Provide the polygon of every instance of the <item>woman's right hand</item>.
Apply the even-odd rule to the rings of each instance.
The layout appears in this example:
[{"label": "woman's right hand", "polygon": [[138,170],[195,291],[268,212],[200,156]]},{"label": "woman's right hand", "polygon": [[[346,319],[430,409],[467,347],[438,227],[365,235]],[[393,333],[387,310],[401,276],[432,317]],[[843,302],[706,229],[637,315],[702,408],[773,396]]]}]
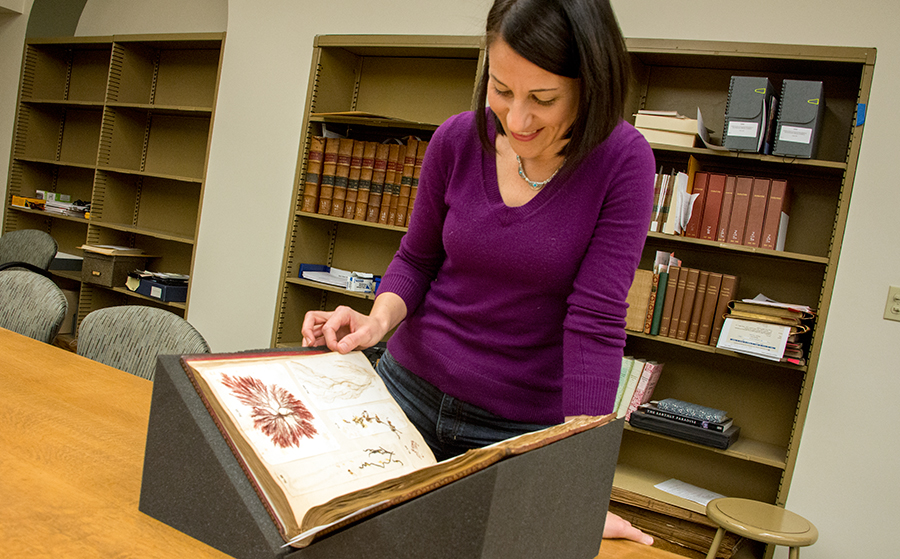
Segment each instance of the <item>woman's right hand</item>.
[{"label": "woman's right hand", "polygon": [[374,345],[383,339],[389,330],[398,324],[406,315],[406,304],[397,296],[391,293],[385,293],[377,297],[371,313],[367,315],[358,312],[349,307],[339,306],[333,311],[310,311],[306,313],[301,330],[303,347],[309,347],[325,345],[328,349],[344,354],[357,349],[364,349]]}]

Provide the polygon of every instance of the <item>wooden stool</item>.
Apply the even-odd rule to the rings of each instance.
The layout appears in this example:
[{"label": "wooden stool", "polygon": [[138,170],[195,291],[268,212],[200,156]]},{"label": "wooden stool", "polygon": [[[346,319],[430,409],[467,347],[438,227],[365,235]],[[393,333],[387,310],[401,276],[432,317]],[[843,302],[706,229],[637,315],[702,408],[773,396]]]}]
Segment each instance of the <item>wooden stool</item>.
[{"label": "wooden stool", "polygon": [[801,516],[777,506],[757,501],[737,498],[719,498],[709,502],[706,509],[707,517],[719,526],[706,559],[714,559],[725,532],[729,531],[756,541],[790,547],[789,559],[799,559],[799,547],[812,545],[818,539],[818,532],[814,525]]}]

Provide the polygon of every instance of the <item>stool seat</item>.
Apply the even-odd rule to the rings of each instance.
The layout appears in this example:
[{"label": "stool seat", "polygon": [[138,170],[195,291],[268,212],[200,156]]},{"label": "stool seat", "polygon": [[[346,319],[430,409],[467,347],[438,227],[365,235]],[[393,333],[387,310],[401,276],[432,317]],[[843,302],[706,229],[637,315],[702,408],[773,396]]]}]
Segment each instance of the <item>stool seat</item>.
[{"label": "stool seat", "polygon": [[799,556],[797,548],[812,545],[818,539],[818,532],[814,525],[801,516],[778,506],[753,500],[737,498],[720,498],[709,501],[706,511],[707,517],[720,527],[708,557],[714,557],[725,530],[756,541],[790,547],[792,558]]}]

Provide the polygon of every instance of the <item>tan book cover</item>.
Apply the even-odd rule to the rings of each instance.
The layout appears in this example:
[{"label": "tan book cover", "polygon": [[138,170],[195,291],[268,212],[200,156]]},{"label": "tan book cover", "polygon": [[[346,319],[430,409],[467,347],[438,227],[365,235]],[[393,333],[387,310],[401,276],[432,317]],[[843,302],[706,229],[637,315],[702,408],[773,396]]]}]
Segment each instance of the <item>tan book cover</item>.
[{"label": "tan book cover", "polygon": [[684,236],[692,238],[699,238],[707,196],[707,190],[709,173],[705,172],[696,172],[693,179],[690,195],[696,195],[692,204],[692,209],[690,217],[684,231]]},{"label": "tan book cover", "polygon": [[719,242],[727,242],[729,227],[729,222],[733,205],[734,195],[737,177],[729,175],[726,177],[723,195],[722,204],[720,212],[718,229],[716,233],[716,240]]},{"label": "tan book cover", "polygon": [[719,335],[721,331],[728,308],[728,303],[735,297],[739,287],[739,277],[728,274],[723,274],[722,282],[712,324],[712,329],[710,334],[709,345],[717,345]]},{"label": "tan book cover", "polygon": [[747,246],[759,247],[763,224],[765,216],[771,181],[770,179],[761,177],[754,177],[753,182],[744,235],[743,244]]},{"label": "tan book cover", "polygon": [[626,325],[624,329],[637,332],[643,332],[646,318],[652,284],[654,275],[651,270],[637,269],[626,299],[628,306],[626,317]]},{"label": "tan book cover", "polygon": [[355,219],[356,205],[358,198],[359,188],[365,145],[365,141],[354,141],[350,163],[344,209],[342,217],[346,219]]},{"label": "tan book cover", "polygon": [[684,303],[687,280],[687,278],[692,268],[682,267],[679,275],[669,328],[668,337],[676,339],[681,318],[681,314]]},{"label": "tan book cover", "polygon": [[710,272],[705,296],[700,316],[700,322],[696,342],[704,345],[708,345],[719,294],[722,282],[723,274],[716,272]]},{"label": "tan book cover", "polygon": [[343,217],[351,163],[354,140],[346,138],[341,138],[339,142],[338,155],[336,166],[330,215],[334,217]]},{"label": "tan book cover", "polygon": [[701,318],[702,308],[706,298],[707,285],[709,280],[710,272],[701,269],[698,277],[694,300],[692,307],[691,316],[688,327],[686,341],[693,342],[697,341]]},{"label": "tan book cover", "polygon": [[365,141],[359,182],[354,220],[366,221],[369,200],[373,176],[375,156],[378,144],[372,141]]},{"label": "tan book cover", "polygon": [[406,224],[408,228],[412,213],[417,193],[419,180],[426,150],[428,145],[428,141],[420,141],[417,145],[417,151],[416,160],[413,177],[411,184],[410,198],[409,205],[407,209]]},{"label": "tan book cover", "polygon": [[728,235],[725,242],[732,244],[742,244],[746,225],[752,190],[753,182],[753,178],[748,176],[738,176],[736,180],[731,214],[729,218],[728,231]]},{"label": "tan book cover", "polygon": [[783,250],[786,232],[790,211],[790,193],[786,180],[772,180],[759,247],[772,250]]},{"label": "tan book cover", "polygon": [[340,144],[340,138],[326,138],[325,149],[322,167],[322,176],[320,184],[318,213],[324,215],[330,215],[335,179],[337,168],[338,155]]},{"label": "tan book cover", "polygon": [[710,173],[708,176],[706,200],[699,232],[699,238],[707,240],[715,240],[718,230],[719,218],[724,200],[723,196],[726,182],[726,175],[717,173]]},{"label": "tan book cover", "polygon": [[310,544],[314,536],[337,528],[447,484],[482,469],[506,457],[526,452],[608,422],[615,416],[581,418],[480,449],[437,463],[428,446],[391,396],[366,356],[357,351],[346,355],[322,351],[265,351],[221,355],[211,354],[182,357],[181,364],[258,495],[270,513],[284,540],[297,548]]},{"label": "tan book cover", "polygon": [[392,205],[396,209],[396,201],[394,198],[395,187],[398,191],[397,183],[400,177],[400,171],[402,171],[402,164],[401,149],[405,153],[405,147],[398,144],[390,144],[385,176],[381,205],[378,222],[385,225],[389,223],[389,218]]},{"label": "tan book cover", "polygon": [[682,268],[679,266],[670,266],[668,272],[668,276],[664,302],[661,315],[658,335],[668,337],[679,278]]},{"label": "tan book cover", "polygon": [[810,320],[815,317],[815,312],[805,308],[801,308],[778,306],[752,301],[731,300],[728,304],[729,310],[743,312],[752,313],[769,316],[797,319],[803,321]]},{"label": "tan book cover", "polygon": [[379,219],[384,187],[386,177],[387,159],[388,161],[390,146],[387,144],[377,144],[373,168],[373,172],[367,209],[366,221],[377,223]]},{"label": "tan book cover", "polygon": [[405,227],[407,214],[411,192],[412,183],[415,167],[418,141],[415,137],[410,137],[407,143],[405,152],[400,180],[396,209],[392,212],[394,217],[392,221],[393,226]]},{"label": "tan book cover", "polygon": [[304,187],[303,194],[302,211],[312,213],[317,213],[323,158],[324,160],[325,138],[320,136],[314,136],[310,138],[310,145],[307,157],[306,172],[304,176]]},{"label": "tan book cover", "polygon": [[675,337],[680,340],[686,340],[695,299],[700,273],[700,269],[690,268],[687,275],[683,297],[681,311],[679,315],[678,327]]}]

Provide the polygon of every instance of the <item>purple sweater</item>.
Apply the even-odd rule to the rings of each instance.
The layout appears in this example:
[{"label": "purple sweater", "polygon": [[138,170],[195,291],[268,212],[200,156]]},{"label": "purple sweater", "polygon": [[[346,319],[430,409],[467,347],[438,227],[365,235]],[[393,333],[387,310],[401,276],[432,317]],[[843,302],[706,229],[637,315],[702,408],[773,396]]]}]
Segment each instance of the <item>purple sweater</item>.
[{"label": "purple sweater", "polygon": [[446,393],[511,420],[553,425],[569,415],[610,413],[614,402],[625,341],[626,297],[645,242],[653,204],[654,156],[644,137],[624,121],[574,172],[559,175],[523,207],[506,207],[499,192],[495,155],[481,148],[472,112],[452,116],[435,132],[426,152],[410,227],[384,277],[378,292],[392,292],[403,298],[409,312],[388,343],[388,349],[400,364]]}]

